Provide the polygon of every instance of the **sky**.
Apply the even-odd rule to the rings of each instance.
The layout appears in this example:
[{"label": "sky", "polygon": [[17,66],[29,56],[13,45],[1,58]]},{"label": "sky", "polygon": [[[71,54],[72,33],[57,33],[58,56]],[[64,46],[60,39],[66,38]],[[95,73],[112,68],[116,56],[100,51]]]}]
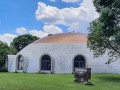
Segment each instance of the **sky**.
[{"label": "sky", "polygon": [[89,23],[99,17],[99,14],[97,13],[92,1],[93,0],[0,0],[0,41],[2,41],[8,43],[9,46],[13,39],[19,35],[27,34],[31,34],[34,36],[40,37],[41,38],[48,35],[49,34],[63,33],[70,32],[76,32],[83,33],[87,34],[88,32]]}]

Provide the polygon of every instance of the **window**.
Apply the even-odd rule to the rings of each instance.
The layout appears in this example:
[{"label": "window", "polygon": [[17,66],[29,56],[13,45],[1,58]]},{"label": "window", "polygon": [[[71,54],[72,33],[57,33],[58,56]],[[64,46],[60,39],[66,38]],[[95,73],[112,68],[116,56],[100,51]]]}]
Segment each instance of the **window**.
[{"label": "window", "polygon": [[18,70],[23,70],[23,57],[20,55],[18,58]]},{"label": "window", "polygon": [[44,55],[41,59],[41,70],[51,70],[51,60],[50,56],[46,55]]},{"label": "window", "polygon": [[74,60],[74,69],[77,68],[85,68],[85,58],[83,56],[79,55],[75,57]]}]

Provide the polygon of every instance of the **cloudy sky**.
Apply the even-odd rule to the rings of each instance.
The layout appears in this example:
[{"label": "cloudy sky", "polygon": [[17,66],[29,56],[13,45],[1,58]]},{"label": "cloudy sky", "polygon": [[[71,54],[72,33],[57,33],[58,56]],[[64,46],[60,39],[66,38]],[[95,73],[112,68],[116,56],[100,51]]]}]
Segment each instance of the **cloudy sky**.
[{"label": "cloudy sky", "polygon": [[88,31],[87,29],[89,26],[89,22],[90,22],[95,19],[99,16],[95,9],[94,4],[93,6],[92,0],[0,0],[0,41],[3,41],[8,43],[9,44],[13,39],[19,35],[20,35],[28,33],[41,38],[49,34],[49,33],[53,34],[57,33],[70,32],[76,31],[74,32],[86,33],[87,35]]}]

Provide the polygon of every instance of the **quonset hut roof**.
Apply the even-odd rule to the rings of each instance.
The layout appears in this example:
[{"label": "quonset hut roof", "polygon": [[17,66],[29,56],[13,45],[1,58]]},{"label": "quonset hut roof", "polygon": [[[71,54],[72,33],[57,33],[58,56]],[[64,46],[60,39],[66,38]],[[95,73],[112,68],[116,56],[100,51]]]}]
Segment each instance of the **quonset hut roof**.
[{"label": "quonset hut roof", "polygon": [[61,34],[56,34],[44,37],[44,38],[39,39],[34,42],[33,43],[33,44],[42,43],[61,43],[59,42],[64,43],[87,43],[87,34],[75,33],[59,33]]}]

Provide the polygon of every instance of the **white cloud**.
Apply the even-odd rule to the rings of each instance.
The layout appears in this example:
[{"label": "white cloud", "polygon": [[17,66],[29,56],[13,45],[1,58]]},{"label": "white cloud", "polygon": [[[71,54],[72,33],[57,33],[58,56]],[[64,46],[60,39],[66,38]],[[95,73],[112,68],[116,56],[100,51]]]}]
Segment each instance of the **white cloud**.
[{"label": "white cloud", "polygon": [[[30,34],[34,36],[36,36],[40,38],[42,38],[48,35],[49,34],[45,32],[40,30],[27,30],[25,27],[25,29],[27,33],[24,34]],[[17,35],[11,34],[2,34],[4,35],[0,35],[0,41],[5,42],[9,45],[10,45],[10,44],[13,40],[16,36],[17,38]],[[23,28],[24,28],[24,27],[23,26]],[[16,29],[16,31],[17,31],[17,30]]]},{"label": "white cloud", "polygon": [[57,0],[50,0],[50,2],[55,2]]},{"label": "white cloud", "polygon": [[[36,36],[40,38],[42,38],[48,35],[49,34],[45,32],[40,30],[27,30],[26,28],[22,27],[21,28],[17,28],[16,31],[19,35],[28,34],[32,34],[30,35]],[[5,33],[7,34],[0,35],[0,41],[5,42],[9,45],[10,45],[10,44],[13,40],[16,36],[17,38],[17,35],[11,34]]]},{"label": "white cloud", "polygon": [[30,35],[36,36],[40,38],[47,36],[48,34],[40,30],[29,30],[24,27],[19,27],[21,28],[17,28],[16,31],[19,35],[28,34],[32,34]]},{"label": "white cloud", "polygon": [[[43,31],[41,30],[29,30],[24,27],[17,28],[16,31],[19,35],[28,34],[32,34],[30,35],[36,36],[40,38],[42,38],[48,35],[49,34],[51,34],[62,33],[62,29],[56,26],[50,25],[46,25],[43,27]],[[16,36],[17,38],[17,35],[11,34],[5,33],[7,34],[0,35],[0,41],[5,42],[9,45],[10,45],[10,44],[13,40]]]},{"label": "white cloud", "polygon": [[17,37],[18,36],[11,34],[6,34],[8,33],[1,35],[0,36],[0,41],[5,42],[9,45],[10,45],[10,44],[13,40],[16,36]]},{"label": "white cloud", "polygon": [[62,0],[62,2],[70,3],[74,3],[82,1],[80,0]]},{"label": "white cloud", "polygon": [[49,34],[42,31],[36,30],[30,30],[29,33],[34,36],[36,36],[40,38],[42,38],[48,35]]},{"label": "white cloud", "polygon": [[39,2],[38,5],[38,9],[36,11],[36,18],[37,20],[41,20],[41,21],[45,23],[43,24],[50,25],[60,25],[58,24],[70,27],[67,29],[71,31],[73,31],[73,29],[78,32],[78,31],[83,33],[87,33],[87,29],[89,25],[89,21],[90,22],[96,18],[98,17],[98,13],[97,13],[93,4],[92,0],[83,0],[83,1],[79,7],[77,8],[72,7],[68,8],[59,9],[56,7],[51,6],[44,4],[46,3]]},{"label": "white cloud", "polygon": [[45,32],[51,34],[62,33],[63,32],[62,29],[56,26],[50,25],[45,25],[43,28]]},{"label": "white cloud", "polygon": [[[40,38],[42,38],[48,35],[48,34],[56,34],[56,33],[62,33],[62,29],[57,26],[54,26],[54,25],[44,25],[44,27],[43,27],[43,31],[42,30],[28,30],[25,27],[18,28],[16,29],[16,32],[18,32],[19,34],[30,34],[34,36],[36,36]],[[19,32],[18,31],[19,31]],[[25,31],[25,32],[24,32]]]},{"label": "white cloud", "polygon": [[19,35],[22,35],[27,33],[27,29],[23,27],[19,27],[21,28],[17,28],[16,31]]}]

